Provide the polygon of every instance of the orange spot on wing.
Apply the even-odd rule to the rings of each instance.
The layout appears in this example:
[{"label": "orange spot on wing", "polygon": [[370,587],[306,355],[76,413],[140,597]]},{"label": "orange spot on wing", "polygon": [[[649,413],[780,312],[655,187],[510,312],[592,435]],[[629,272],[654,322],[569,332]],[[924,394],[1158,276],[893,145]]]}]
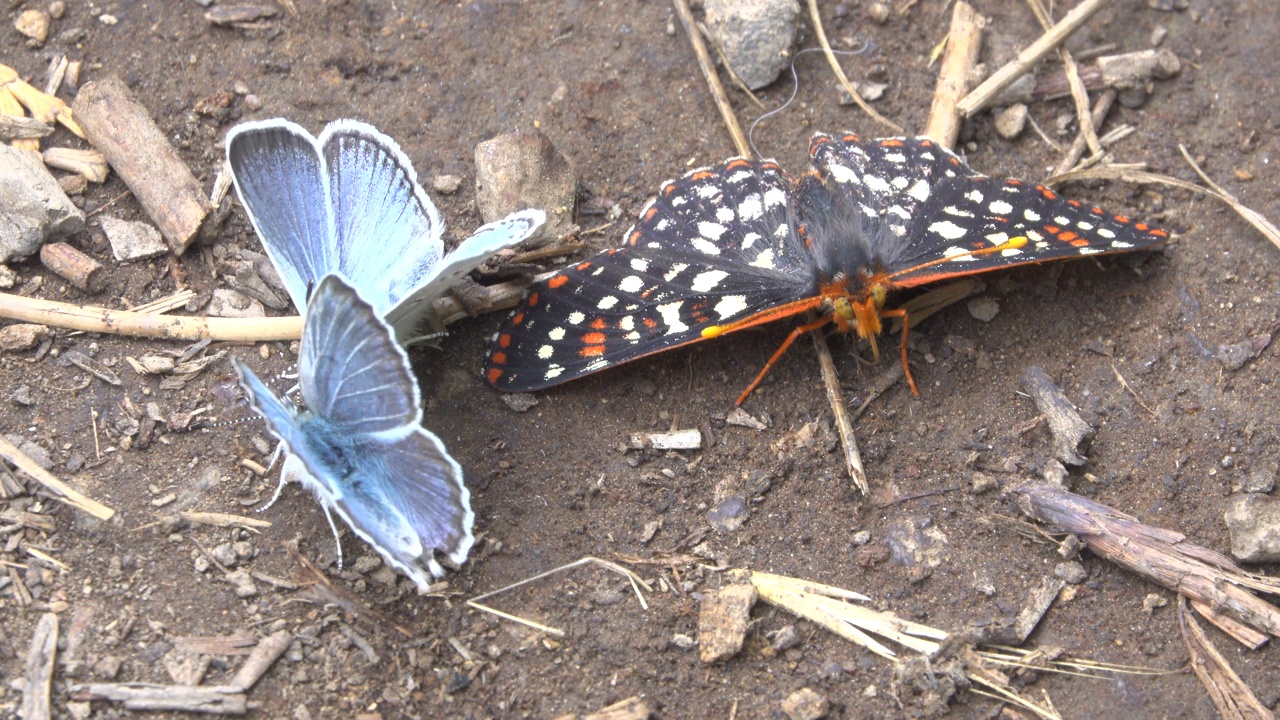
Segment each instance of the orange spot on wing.
[{"label": "orange spot on wing", "polygon": [[1089,244],[1088,240],[1081,238],[1077,238],[1068,242],[1073,246],[1078,248],[1083,247],[1087,247]]},{"label": "orange spot on wing", "polygon": [[696,172],[689,176],[689,180],[694,181],[699,181],[709,179],[715,177],[715,175],[712,171],[702,170]]},{"label": "orange spot on wing", "polygon": [[643,217],[643,221],[651,221],[653,217],[657,215],[658,209],[655,207],[650,207]]},{"label": "orange spot on wing", "polygon": [[1044,230],[1050,234],[1056,235],[1060,232],[1060,228],[1056,226],[1044,226]]},{"label": "orange spot on wing", "polygon": [[650,329],[654,329],[658,326],[658,322],[652,318],[644,318],[643,322],[646,327]]},{"label": "orange spot on wing", "polygon": [[1137,222],[1134,226],[1136,230],[1142,231],[1146,231],[1150,229],[1150,226],[1141,222]]},{"label": "orange spot on wing", "polygon": [[606,329],[607,325],[606,321],[602,318],[597,318],[590,323],[590,327],[597,330],[601,330]]},{"label": "orange spot on wing", "polygon": [[490,384],[496,384],[505,372],[499,368],[490,368],[487,374],[487,379]]},{"label": "orange spot on wing", "polygon": [[512,341],[512,336],[508,333],[504,333],[499,336],[498,341],[498,345],[502,348],[508,348]]},{"label": "orange spot on wing", "polygon": [[728,170],[733,170],[750,167],[750,164],[747,160],[740,158],[733,160],[726,164],[725,169]]},{"label": "orange spot on wing", "polygon": [[1073,199],[1069,199],[1068,201],[1067,199],[1068,204],[1074,207],[1080,207],[1081,203],[1078,201]]},{"label": "orange spot on wing", "polygon": [[562,287],[569,282],[569,278],[564,275],[556,275],[546,281],[549,288],[556,289]]},{"label": "orange spot on wing", "polygon": [[523,312],[519,312],[512,317],[512,325],[520,325],[525,318],[525,314]]},{"label": "orange spot on wing", "polygon": [[887,139],[881,141],[880,145],[883,147],[901,147],[905,144],[901,140],[897,139]]},{"label": "orange spot on wing", "polygon": [[933,147],[932,140],[925,139],[920,142],[921,147]]},{"label": "orange spot on wing", "polygon": [[1074,240],[1079,236],[1075,233],[1070,231],[1066,231],[1061,233],[1058,239],[1062,241],[1069,242]]},{"label": "orange spot on wing", "polygon": [[606,341],[606,337],[604,333],[598,332],[591,332],[582,336],[582,343],[589,345],[601,345]]},{"label": "orange spot on wing", "polygon": [[632,232],[628,239],[628,245],[634,246],[637,244],[639,239],[642,235],[640,231],[637,230]]},{"label": "orange spot on wing", "polygon": [[605,347],[602,345],[590,345],[582,348],[579,352],[579,357],[598,357],[604,354]]},{"label": "orange spot on wing", "polygon": [[1101,208],[1097,207],[1091,207],[1090,212],[1096,215],[1101,215],[1105,214]]},{"label": "orange spot on wing", "polygon": [[1130,219],[1124,216],[1119,215],[1115,215],[1113,219],[1122,224],[1128,224],[1130,221]]},{"label": "orange spot on wing", "polygon": [[584,272],[586,270],[591,266],[591,261],[586,261],[588,262],[583,262],[577,265],[575,269],[580,272]]},{"label": "orange spot on wing", "polygon": [[1151,235],[1163,238],[1167,238],[1169,233],[1159,229],[1155,229],[1150,231]]},{"label": "orange spot on wing", "polygon": [[1005,184],[1012,186],[1020,186],[1023,184],[1022,181],[1015,179],[1008,179]]},{"label": "orange spot on wing", "polygon": [[539,294],[540,293],[534,292],[527,297],[527,302],[530,307],[536,307],[540,299]]},{"label": "orange spot on wing", "polygon": [[1037,185],[1036,188],[1045,198],[1049,200],[1053,200],[1057,198],[1057,194],[1052,191],[1046,187],[1042,185]]},{"label": "orange spot on wing", "polygon": [[496,365],[502,365],[506,364],[508,358],[504,352],[499,351],[491,354],[490,359],[491,362]]},{"label": "orange spot on wing", "polygon": [[845,142],[855,143],[859,143],[862,141],[858,135],[851,133],[849,133],[842,136],[842,140]]}]

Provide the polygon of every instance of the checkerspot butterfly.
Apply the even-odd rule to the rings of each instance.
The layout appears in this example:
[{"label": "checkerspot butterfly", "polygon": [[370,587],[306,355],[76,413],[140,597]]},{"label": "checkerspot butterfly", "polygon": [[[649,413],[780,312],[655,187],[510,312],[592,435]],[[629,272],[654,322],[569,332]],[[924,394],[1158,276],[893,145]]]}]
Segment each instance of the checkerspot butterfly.
[{"label": "checkerspot butterfly", "polygon": [[697,170],[662,186],[657,197],[646,206],[622,246],[562,270],[535,285],[496,334],[486,360],[485,377],[497,389],[519,392],[538,390],[649,354],[814,310],[820,319],[797,327],[738,401],[740,405],[796,337],[830,323],[869,341],[878,359],[876,339],[885,317],[903,318],[902,362],[913,391],[917,391],[906,363],[906,311],[885,308],[886,295],[895,290],[1021,264],[1154,247],[1168,238],[1166,231],[1060,196],[1044,186],[978,175],[959,157],[927,138],[900,138],[865,141],[850,133],[837,137],[817,133],[810,143],[811,171],[793,181],[772,162],[735,158],[718,167]]}]

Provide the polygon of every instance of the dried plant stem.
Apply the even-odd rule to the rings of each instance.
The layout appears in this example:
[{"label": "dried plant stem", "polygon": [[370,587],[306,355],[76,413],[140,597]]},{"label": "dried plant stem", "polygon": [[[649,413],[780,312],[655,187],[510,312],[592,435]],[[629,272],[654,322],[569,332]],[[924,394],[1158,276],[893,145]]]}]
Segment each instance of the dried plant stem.
[{"label": "dried plant stem", "polygon": [[[811,333],[817,353],[827,397],[833,412],[834,419],[844,452],[846,468],[854,484],[863,495],[869,494],[869,487],[853,430],[852,422],[845,402],[838,375],[831,352],[824,336],[819,330]],[[810,312],[809,322],[815,320],[814,313]]]},{"label": "dried plant stem", "polygon": [[[1074,168],[1082,156],[1088,141],[1083,132],[1083,125],[1082,132],[1075,138],[1058,164],[1051,173],[1050,177],[1060,175]],[[1118,91],[1113,88],[1107,88],[1096,100],[1090,114],[1090,121],[1094,128],[1101,126],[1105,119],[1118,95]]]},{"label": "dried plant stem", "polygon": [[85,496],[72,488],[37,464],[28,456],[1,436],[0,439],[0,456],[12,463],[53,493],[62,502],[84,511],[102,520],[108,520],[115,514],[114,510]]},{"label": "dried plant stem", "polygon": [[693,47],[700,68],[707,82],[716,105],[729,132],[739,155],[746,157],[751,157],[751,150],[713,65],[712,61],[698,29],[687,0],[672,0],[677,12]]},{"label": "dried plant stem", "polygon": [[[848,79],[834,54],[825,34],[817,4],[817,0],[808,0],[808,7],[816,35],[827,59],[834,72],[853,101],[866,113],[875,120],[888,127],[896,133],[903,134],[903,128],[884,117],[872,108],[864,101]],[[680,3],[685,0],[675,0]]]}]

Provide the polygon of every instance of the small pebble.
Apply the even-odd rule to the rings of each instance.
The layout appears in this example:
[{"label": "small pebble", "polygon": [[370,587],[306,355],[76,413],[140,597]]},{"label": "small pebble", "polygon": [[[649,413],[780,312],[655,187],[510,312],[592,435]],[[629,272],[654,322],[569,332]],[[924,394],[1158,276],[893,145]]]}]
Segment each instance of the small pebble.
[{"label": "small pebble", "polygon": [[446,195],[451,195],[458,191],[462,183],[462,178],[454,175],[441,175],[432,178],[432,189],[441,194]]},{"label": "small pebble", "polygon": [[1169,603],[1168,599],[1161,595],[1156,593],[1150,593],[1144,598],[1142,608],[1149,615],[1153,614],[1156,609],[1167,606]]},{"label": "small pebble", "polygon": [[66,4],[61,0],[54,0],[49,6],[49,14],[54,19],[61,19],[65,16],[66,8]]},{"label": "small pebble", "polygon": [[694,638],[686,634],[676,634],[672,637],[671,642],[680,649],[688,650],[692,648],[697,644]]},{"label": "small pebble", "polygon": [[809,688],[803,688],[788,696],[782,703],[782,710],[790,720],[817,720],[826,716],[830,708],[829,702],[824,696]]},{"label": "small pebble", "polygon": [[888,20],[890,12],[888,5],[881,2],[874,2],[868,8],[867,13],[870,18],[878,24],[883,24]]},{"label": "small pebble", "polygon": [[1013,139],[1022,133],[1026,124],[1028,113],[1028,109],[1025,104],[1017,103],[1006,108],[998,113],[995,117],[995,127],[998,134],[1004,139]]},{"label": "small pebble", "polygon": [[1078,584],[1085,581],[1088,577],[1087,572],[1081,563],[1072,561],[1056,564],[1053,571],[1054,576],[1071,584]]},{"label": "small pebble", "polygon": [[852,542],[854,546],[863,546],[869,543],[871,539],[871,532],[868,530],[862,530],[855,533],[852,538]]},{"label": "small pebble", "polygon": [[109,14],[104,14],[99,16],[99,21],[104,25],[109,26],[113,26],[117,25],[119,21],[117,17],[113,15]]},{"label": "small pebble", "polygon": [[794,624],[788,624],[777,631],[774,635],[771,647],[775,653],[780,653],[799,644],[800,640],[799,634]]},{"label": "small pebble", "polygon": [[252,111],[258,111],[263,107],[263,103],[257,95],[252,93],[250,93],[244,96],[244,105],[247,110]]},{"label": "small pebble", "polygon": [[995,318],[999,311],[999,301],[993,298],[977,298],[970,300],[967,304],[967,308],[972,317],[982,322],[989,322]]}]

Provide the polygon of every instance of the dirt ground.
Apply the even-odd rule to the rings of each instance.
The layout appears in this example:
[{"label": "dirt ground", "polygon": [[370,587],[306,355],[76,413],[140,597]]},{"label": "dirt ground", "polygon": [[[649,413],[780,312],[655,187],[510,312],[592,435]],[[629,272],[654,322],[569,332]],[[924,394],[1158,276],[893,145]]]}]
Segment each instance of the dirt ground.
[{"label": "dirt ground", "polygon": [[[256,421],[178,433],[159,426],[151,443],[123,442],[128,402],[220,421],[247,417],[228,357],[176,390],[133,372],[124,359],[178,344],[58,331],[50,352],[0,355],[0,432],[46,449],[58,476],[119,512],[105,524],[52,501],[18,496],[0,505],[53,516],[52,531],[25,530],[0,556],[32,593],[23,608],[11,583],[0,590],[0,707],[16,713],[28,644],[41,610],[60,614],[62,651],[53,686],[54,717],[128,717],[118,705],[69,705],[68,685],[94,680],[172,683],[167,669],[194,637],[293,632],[296,642],[249,694],[255,718],[545,718],[592,711],[633,695],[647,698],[661,718],[778,718],[787,695],[808,686],[831,701],[830,718],[903,717],[922,712],[886,663],[817,627],[759,604],[745,650],[724,665],[704,666],[678,636],[696,636],[700,596],[723,582],[717,567],[744,567],[811,579],[870,594],[873,606],[950,630],[1010,621],[1061,559],[1052,545],[1030,541],[997,520],[1018,512],[1003,492],[971,493],[975,472],[1008,484],[1039,473],[1053,447],[1019,381],[1027,366],[1042,366],[1099,428],[1085,467],[1071,473],[1076,490],[1219,551],[1230,547],[1222,513],[1233,482],[1277,465],[1276,351],[1229,372],[1213,352],[1273,328],[1280,314],[1280,252],[1223,206],[1182,191],[1115,184],[1068,187],[1068,194],[1145,219],[1177,235],[1164,253],[1018,269],[982,278],[1000,313],[985,324],[957,304],[914,330],[911,358],[921,397],[900,384],[872,403],[856,424],[873,494],[859,497],[845,476],[811,344],[799,342],[745,407],[767,430],[725,425],[734,399],[789,330],[784,324],[653,357],[542,393],[532,411],[517,414],[478,378],[486,343],[501,315],[456,324],[441,350],[415,353],[431,427],[466,470],[481,541],[442,597],[421,597],[378,565],[371,550],[345,531],[346,571],[337,571],[334,543],[320,506],[295,485],[262,516],[273,524],[257,533],[173,521],[181,509],[252,515],[276,484],[240,466],[245,457],[264,464],[265,429]],[[211,27],[198,2],[70,2],[43,48],[30,48],[12,26],[17,13],[42,3],[18,1],[6,11],[3,60],[42,87],[50,56],[85,60],[84,82],[112,72],[127,82],[208,189],[220,167],[224,134],[237,120],[284,116],[317,132],[333,118],[359,117],[399,140],[424,179],[447,173],[466,180],[454,196],[434,194],[455,240],[475,226],[473,146],[502,132],[539,125],[581,173],[577,223],[595,228],[619,205],[624,216],[591,243],[612,246],[661,182],[734,153],[671,5],[653,0],[591,2],[296,0],[298,16],[282,13],[249,29]],[[1269,154],[1280,151],[1280,23],[1269,0],[1191,0],[1186,10],[1159,11],[1143,0],[1117,0],[1069,43],[1075,52],[1113,43],[1117,52],[1147,48],[1158,25],[1184,67],[1138,107],[1113,110],[1107,129],[1126,122],[1137,130],[1114,147],[1115,159],[1194,181],[1177,148],[1181,142],[1227,190],[1272,219],[1280,217],[1280,185]],[[1186,666],[1174,605],[1144,612],[1144,597],[1173,595],[1086,553],[1087,579],[1049,610],[1029,643],[1092,659],[1175,671],[1162,676],[1040,677],[1030,692],[1046,692],[1065,717],[1213,717],[1213,705]],[[894,2],[886,23],[872,22],[867,0],[822,3],[828,33],[839,47],[869,41],[870,50],[844,61],[850,76],[888,84],[877,110],[915,133],[923,130],[936,77],[927,55],[943,36],[950,10],[943,1]],[[123,308],[172,294],[179,276],[203,298],[222,285],[223,259],[260,244],[237,206],[214,242],[175,259],[116,264],[96,223],[71,241],[108,267],[108,290],[90,298],[31,261],[14,265],[22,287],[43,276],[37,297]],[[798,101],[756,130],[761,153],[800,173],[813,131],[885,134],[854,107],[845,106],[821,56],[800,58]],[[493,605],[568,631],[559,641],[466,608],[462,600],[587,556],[652,559],[678,552],[703,556],[702,565],[632,564],[656,588],[643,611],[619,576],[588,567],[494,598]],[[1014,141],[1000,139],[986,113],[970,122],[960,144],[976,170],[1040,180],[1060,155],[1030,129]],[[976,0],[991,23],[984,59],[998,65],[1039,34],[1024,3]],[[1280,648],[1245,651],[1214,630],[1213,640],[1269,707],[1280,701]],[[708,428],[715,443],[698,452],[621,451],[633,431]],[[831,341],[850,401],[859,405],[880,369],[860,364],[847,337]],[[745,524],[733,531],[714,530],[707,513],[733,487],[752,495]],[[266,375],[284,372],[294,360],[286,343],[227,347]],[[241,598],[196,545],[259,576],[256,594]],[[113,366],[124,384],[112,387],[61,359],[74,348]],[[1055,132],[1071,101],[1034,102],[1030,115],[1060,145],[1073,137]],[[308,578],[288,541],[336,584],[328,603],[295,584]],[[997,717],[998,702],[962,692],[949,709],[953,717]],[[126,190],[116,176],[84,195],[85,210],[97,209]],[[225,682],[244,658],[213,655],[204,683]],[[795,623],[800,643],[775,654],[774,634]],[[23,550],[42,547],[69,569],[44,569]],[[125,196],[110,211],[128,219],[146,219],[136,200]],[[792,91],[784,79],[759,95],[773,109]],[[740,92],[729,91],[741,118],[762,112]],[[198,112],[220,93],[232,93],[227,108]],[[803,20],[797,46],[817,44]],[[1146,407],[1115,379],[1120,372]]]}]

